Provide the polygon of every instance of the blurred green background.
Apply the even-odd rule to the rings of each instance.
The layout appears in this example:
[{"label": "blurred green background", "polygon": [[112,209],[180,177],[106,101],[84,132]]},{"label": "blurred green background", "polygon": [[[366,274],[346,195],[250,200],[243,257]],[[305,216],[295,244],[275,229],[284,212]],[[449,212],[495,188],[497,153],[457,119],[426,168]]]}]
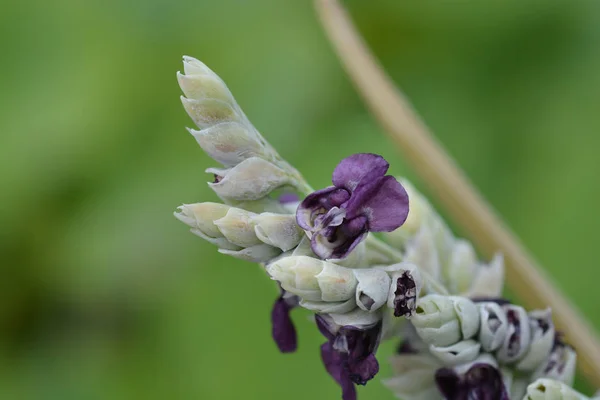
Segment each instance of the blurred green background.
[{"label": "blurred green background", "polygon": [[[0,399],[337,399],[340,391],[319,362],[318,345],[324,341],[301,311],[295,312],[301,347],[296,355],[280,355],[271,340],[269,314],[277,290],[256,265],[223,257],[171,216],[180,203],[217,200],[205,184],[204,168],[214,165],[183,127],[192,125],[179,102],[175,75],[184,54],[199,58],[221,75],[259,131],[318,188],[327,185],[333,168],[341,158],[356,152],[379,152],[392,162],[392,173],[414,177],[353,91],[318,23],[310,1],[291,0],[99,1],[66,0],[21,2],[7,0],[0,11],[0,245],[2,276],[0,280]],[[595,324],[600,327],[597,287],[600,276],[597,259],[600,185],[600,1],[449,1],[349,0],[346,4],[376,54],[447,148],[564,290]],[[392,399],[377,379],[360,391],[361,399]],[[381,349],[382,378],[389,373],[385,360],[393,345]]]}]

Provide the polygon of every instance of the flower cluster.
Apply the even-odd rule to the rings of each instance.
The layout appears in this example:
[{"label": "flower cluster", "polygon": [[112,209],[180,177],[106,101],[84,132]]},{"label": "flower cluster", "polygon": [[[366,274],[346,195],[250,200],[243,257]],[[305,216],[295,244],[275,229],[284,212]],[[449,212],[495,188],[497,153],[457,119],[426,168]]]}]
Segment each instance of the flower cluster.
[{"label": "flower cluster", "polygon": [[[419,299],[414,316],[405,327],[404,340],[393,360],[398,376],[385,381],[386,385],[395,392],[398,397],[403,399],[424,398],[423,391],[431,390],[432,385],[438,389],[446,399],[480,398],[487,399],[521,399],[525,394],[528,384],[537,379],[551,379],[569,385],[573,383],[576,357],[575,350],[565,343],[555,331],[549,310],[538,310],[527,313],[523,308],[503,300],[487,300],[479,301],[457,296],[428,295]],[[419,369],[419,383],[414,379],[407,383],[403,372],[416,358],[423,367]]]},{"label": "flower cluster", "polygon": [[184,74],[177,73],[184,94],[183,105],[200,130],[189,130],[203,150],[222,166],[206,170],[215,177],[209,185],[222,201],[186,204],[179,207],[174,216],[192,228],[192,232],[219,248],[219,252],[263,265],[268,276],[277,283],[278,292],[271,312],[273,338],[281,352],[294,352],[297,346],[296,332],[290,314],[295,307],[302,307],[313,312],[316,328],[326,338],[320,350],[324,368],[341,387],[343,400],[356,400],[356,385],[364,385],[379,372],[379,364],[376,355],[381,340],[398,340],[402,343],[392,361],[395,375],[384,382],[399,398],[410,399],[556,399],[585,398],[568,387],[572,382],[576,357],[573,349],[565,344],[554,328],[549,310],[527,312],[521,307],[499,299],[502,293],[504,268],[502,255],[497,255],[488,263],[481,262],[470,242],[455,237],[429,203],[409,182],[386,175],[389,165],[383,157],[368,153],[355,154],[343,159],[333,171],[331,186],[314,191],[292,166],[282,159],[250,123],[221,79],[200,61],[184,56]]}]

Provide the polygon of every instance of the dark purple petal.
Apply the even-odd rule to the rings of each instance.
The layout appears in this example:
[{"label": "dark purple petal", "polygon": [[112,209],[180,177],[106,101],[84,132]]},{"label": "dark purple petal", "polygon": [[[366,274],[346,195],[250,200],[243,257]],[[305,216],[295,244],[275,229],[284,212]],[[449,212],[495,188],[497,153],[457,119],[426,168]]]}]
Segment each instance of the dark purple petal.
[{"label": "dark purple petal", "polygon": [[389,232],[394,230],[401,226],[405,221],[408,215],[409,209],[409,203],[408,194],[399,182],[393,176],[387,176],[359,185],[353,193],[349,201],[345,205],[347,219],[352,219],[358,216],[363,215],[367,217],[369,231],[378,232]]},{"label": "dark purple petal", "polygon": [[274,304],[271,315],[272,321],[272,336],[280,351],[284,353],[294,352],[297,348],[297,337],[295,328],[290,316],[290,312],[293,307],[287,299],[283,299],[283,295],[278,298]]},{"label": "dark purple petal", "polygon": [[383,177],[390,166],[385,159],[379,155],[367,153],[358,153],[350,156],[344,159],[338,164],[333,173],[332,182],[337,187],[344,188],[352,192],[363,179],[368,180],[373,180],[379,177]]},{"label": "dark purple petal", "polygon": [[355,387],[345,367],[347,356],[336,351],[330,341],[321,345],[321,357],[327,371],[336,381],[342,387],[342,400],[356,400],[357,396]]},{"label": "dark purple petal", "polygon": [[357,235],[352,237],[349,237],[344,234],[342,229],[344,225],[340,227],[331,227],[314,234],[311,239],[311,247],[314,253],[322,259],[342,259],[348,256],[353,249],[365,238],[368,233],[365,225],[365,229]]},{"label": "dark purple petal", "polygon": [[508,400],[509,398],[504,385],[501,374],[493,365],[479,363],[471,367],[465,376],[465,383],[469,390],[469,399],[492,400]]},{"label": "dark purple petal", "polygon": [[329,341],[333,341],[335,337],[335,333],[333,329],[330,325],[325,318],[318,314],[316,314],[315,317],[315,321],[319,330],[322,335],[326,337]]},{"label": "dark purple petal", "polygon": [[410,342],[411,341],[404,339],[398,346],[396,350],[396,354],[416,354],[418,351],[414,348]]},{"label": "dark purple petal", "polygon": [[408,316],[412,315],[415,309],[416,305],[417,290],[415,282],[409,271],[405,271],[396,281],[396,289],[394,293],[394,298],[393,302],[394,306],[394,316],[398,317],[403,316]]},{"label": "dark purple petal", "polygon": [[466,391],[464,385],[461,384],[460,378],[455,371],[449,368],[441,368],[436,371],[435,375],[435,379],[438,389],[445,399],[450,400],[461,400],[466,399]]},{"label": "dark purple petal", "polygon": [[348,369],[350,376],[351,380],[355,383],[360,385],[364,385],[376,375],[379,371],[379,365],[377,360],[374,354],[370,354],[365,358],[358,360],[356,360],[349,357],[348,362]]},{"label": "dark purple petal", "polygon": [[340,189],[333,186],[316,191],[307,196],[300,204],[296,213],[297,224],[303,229],[309,231],[313,231],[315,227],[314,220],[320,214],[325,214],[333,207],[338,207],[350,198],[350,194],[344,189]]},{"label": "dark purple petal", "polygon": [[442,368],[436,371],[435,380],[438,388],[446,400],[469,400],[473,399],[484,400],[509,400],[507,392],[502,379],[501,373],[493,365],[481,363],[476,363],[462,376],[457,374],[455,371],[449,368]]}]

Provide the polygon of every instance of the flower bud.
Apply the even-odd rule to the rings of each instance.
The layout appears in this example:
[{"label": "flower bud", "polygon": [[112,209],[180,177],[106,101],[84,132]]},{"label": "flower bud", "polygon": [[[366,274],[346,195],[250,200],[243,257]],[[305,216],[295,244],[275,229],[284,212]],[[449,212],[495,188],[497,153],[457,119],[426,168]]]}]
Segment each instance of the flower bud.
[{"label": "flower bud", "polygon": [[299,305],[308,310],[312,311],[316,313],[327,314],[335,313],[336,314],[342,314],[350,312],[356,308],[356,301],[352,298],[344,302],[326,302],[301,300]]},{"label": "flower bud", "polygon": [[213,71],[200,61],[192,57],[188,56],[183,56],[184,72],[188,75],[198,75],[211,74],[215,74]]},{"label": "flower bud", "polygon": [[572,385],[574,379],[577,356],[575,350],[570,346],[566,344],[559,337],[556,338],[552,349],[548,357],[533,374],[533,378],[547,378],[552,379],[566,383],[568,385]]},{"label": "flower bud", "polygon": [[507,320],[507,334],[503,343],[496,354],[497,359],[503,363],[512,363],[522,358],[528,349],[531,339],[531,335],[529,319],[527,314],[523,307],[511,304],[507,304],[502,307],[505,312]]},{"label": "flower bud", "polygon": [[254,228],[255,235],[263,242],[272,246],[277,247],[284,251],[288,251],[297,246],[304,236],[304,231],[298,226],[294,215],[288,214],[263,213],[253,217],[252,220],[255,225]]},{"label": "flower bud", "polygon": [[181,101],[187,113],[197,126],[202,129],[210,127],[220,123],[229,122],[243,122],[244,120],[243,115],[230,104],[221,100],[207,98],[199,99],[200,100],[191,99],[181,96]]},{"label": "flower bud", "polygon": [[258,140],[256,136],[249,128],[242,124],[235,122],[224,122],[198,131],[190,129],[188,129],[202,149],[212,158],[218,162],[226,166],[234,166],[249,158],[254,157],[269,159],[270,157],[264,145]]},{"label": "flower bud", "polygon": [[206,170],[215,174],[215,182],[208,185],[216,192],[218,196],[225,200],[230,199],[241,201],[256,200],[265,196],[275,189],[286,184],[290,183],[290,179],[286,172],[267,161],[256,157],[251,157],[232,168],[227,170],[211,169]]},{"label": "flower bud", "polygon": [[305,300],[314,301],[327,301],[336,302],[345,301],[354,297],[357,281],[352,270],[331,263],[306,256],[292,256],[282,258],[273,262],[267,266],[267,271],[272,278],[280,282],[283,289],[297,295]]},{"label": "flower bud", "polygon": [[588,398],[581,394],[562,382],[550,379],[537,379],[527,387],[526,397],[522,400],[585,400]]},{"label": "flower bud", "polygon": [[390,360],[394,375],[392,378],[383,380],[383,384],[394,393],[397,398],[409,400],[416,400],[439,399],[440,395],[434,381],[435,371],[442,366],[438,360],[428,354],[399,354],[393,356]]},{"label": "flower bud", "polygon": [[217,238],[213,238],[208,236],[199,229],[189,229],[194,234],[200,237],[206,241],[218,247],[219,249],[237,251],[242,249],[242,248],[230,242],[224,237]]},{"label": "flower bud", "polygon": [[358,282],[356,288],[355,299],[356,303],[362,310],[369,311],[375,311],[385,304],[388,298],[388,292],[390,288],[390,278],[386,272],[380,269],[356,269],[352,270]]},{"label": "flower bud", "polygon": [[220,253],[228,255],[244,260],[257,263],[264,263],[268,262],[279,255],[281,252],[281,250],[271,246],[264,244],[259,244],[257,245],[238,250],[230,250],[222,248],[218,250]]},{"label": "flower bud", "polygon": [[543,361],[547,359],[553,346],[555,334],[551,311],[549,308],[545,310],[537,310],[529,312],[529,318],[531,329],[531,344],[528,351],[523,359],[517,364],[516,369],[523,371],[534,371]]},{"label": "flower bud", "polygon": [[489,264],[479,264],[474,274],[474,278],[470,289],[466,291],[465,296],[473,298],[478,297],[491,297],[493,298],[500,297],[502,294],[504,283],[504,259],[502,253],[497,253]]},{"label": "flower bud", "polygon": [[258,239],[255,233],[253,220],[252,219],[255,214],[241,209],[231,207],[224,217],[214,221],[214,223],[221,232],[224,237],[232,243],[242,247],[249,247],[263,243]]},{"label": "flower bud", "polygon": [[431,229],[428,224],[424,224],[414,238],[409,242],[406,248],[406,254],[405,261],[415,264],[436,279],[440,278],[441,272],[440,257],[435,242],[435,238]]},{"label": "flower bud", "polygon": [[382,268],[391,275],[391,279],[387,303],[388,307],[394,310],[394,316],[398,317],[403,316],[408,318],[414,315],[418,297],[423,287],[423,280],[418,268],[414,265],[409,263],[400,263],[388,267]]},{"label": "flower bud", "polygon": [[464,340],[449,346],[438,346],[430,345],[429,351],[445,365],[448,366],[452,366],[466,363],[475,360],[479,355],[481,347],[480,343],[479,343],[474,340],[470,339],[468,340]]},{"label": "flower bud", "polygon": [[448,283],[448,288],[451,293],[464,293],[468,291],[472,284],[477,267],[478,261],[475,251],[471,243],[463,239],[457,239],[454,244],[447,268],[445,270],[445,276]]},{"label": "flower bud", "polygon": [[231,207],[220,203],[204,202],[205,203],[184,204],[178,208],[174,215],[175,217],[189,226],[200,231],[207,236],[211,238],[221,238],[224,236],[213,221],[221,218],[225,216]]},{"label": "flower bud", "polygon": [[496,350],[503,344],[507,334],[508,326],[508,322],[505,313],[500,305],[494,302],[485,302],[477,304],[480,314],[480,326],[478,339],[482,346],[482,349],[487,352],[491,352]]},{"label": "flower bud", "polygon": [[468,299],[454,296],[444,296],[431,294],[424,297],[418,300],[415,314],[411,319],[412,324],[414,325],[418,334],[426,343],[438,346],[447,346],[472,337],[476,334],[479,327],[479,313],[475,304]]},{"label": "flower bud", "polygon": [[215,74],[211,70],[211,74],[193,75],[177,73],[178,82],[182,90],[187,98],[196,100],[205,99],[215,99],[234,105],[235,101],[231,93],[223,81]]}]

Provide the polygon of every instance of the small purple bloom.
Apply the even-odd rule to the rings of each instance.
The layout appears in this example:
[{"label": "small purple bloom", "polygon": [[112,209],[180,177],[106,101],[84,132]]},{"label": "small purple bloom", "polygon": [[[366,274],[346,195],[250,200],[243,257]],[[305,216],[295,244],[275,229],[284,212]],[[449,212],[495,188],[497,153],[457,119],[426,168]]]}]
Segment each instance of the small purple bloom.
[{"label": "small purple bloom", "polygon": [[379,370],[379,365],[375,356],[381,336],[382,321],[366,327],[357,327],[349,325],[343,326],[338,326],[321,315],[316,315],[316,320],[319,331],[329,340],[321,346],[321,357],[327,371],[338,383],[342,388],[342,400],[356,400],[356,394],[354,384],[364,385],[376,375]]},{"label": "small purple bloom", "polygon": [[485,400],[510,400],[503,382],[501,374],[494,366],[484,363],[475,363],[463,374],[459,375],[455,370],[448,368],[442,368],[436,371],[435,380],[438,388],[446,400],[468,400],[472,399]]},{"label": "small purple bloom", "polygon": [[289,294],[282,290],[282,294],[276,301],[274,304],[271,315],[272,323],[272,336],[280,351],[284,353],[294,352],[297,347],[297,336],[295,328],[290,316],[290,311],[298,305],[298,296],[290,296]]},{"label": "small purple bloom", "polygon": [[374,154],[360,153],[343,159],[334,170],[332,180],[333,186],[313,192],[303,200],[297,211],[297,221],[299,226],[312,233],[311,246],[315,254],[323,259],[334,258],[344,258],[365,238],[369,231],[376,232],[390,232],[401,226],[409,215],[408,196],[404,188],[394,177],[385,175],[389,166],[383,157]]}]

